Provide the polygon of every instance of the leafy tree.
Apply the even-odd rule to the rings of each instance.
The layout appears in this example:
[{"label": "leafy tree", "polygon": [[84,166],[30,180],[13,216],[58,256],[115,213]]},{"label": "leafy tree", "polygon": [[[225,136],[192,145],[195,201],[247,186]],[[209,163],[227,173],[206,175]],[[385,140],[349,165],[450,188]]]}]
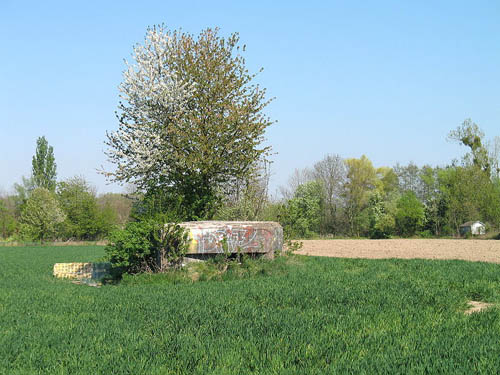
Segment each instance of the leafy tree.
[{"label": "leafy tree", "polygon": [[377,179],[377,188],[384,197],[398,190],[399,184],[398,177],[393,168],[387,167],[381,167],[376,169]]},{"label": "leafy tree", "polygon": [[391,201],[385,201],[380,191],[374,191],[370,196],[368,210],[369,210],[370,230],[369,236],[376,239],[389,238],[394,233],[395,227],[394,207]]},{"label": "leafy tree", "polygon": [[270,174],[270,162],[264,162],[257,166],[254,173],[243,179],[240,179],[226,191],[226,197],[224,205],[220,208],[215,216],[216,220],[263,220],[264,214],[267,205],[269,205],[268,193]]},{"label": "leafy tree", "polygon": [[417,231],[421,229],[424,223],[425,217],[424,207],[413,191],[406,191],[400,198],[397,203],[397,209],[395,218],[397,230],[401,236],[407,237],[415,235]]},{"label": "leafy tree", "polygon": [[66,216],[64,223],[64,237],[82,240],[95,240],[106,236],[112,228],[113,224],[116,220],[113,212],[105,206],[101,209],[98,204],[94,189],[93,190],[83,177],[74,177],[58,184],[57,195],[60,205]]},{"label": "leafy tree", "polygon": [[22,176],[22,182],[19,184],[14,182],[14,190],[16,194],[14,196],[15,210],[15,214],[18,219],[21,214],[23,208],[32,191],[34,190],[34,186],[33,179]]},{"label": "leafy tree", "polygon": [[422,190],[422,183],[420,177],[420,169],[415,163],[411,162],[407,165],[403,166],[398,163],[394,168],[394,171],[398,178],[399,188],[400,192],[403,193],[407,191],[413,191],[417,197],[421,198]]},{"label": "leafy tree", "polygon": [[419,176],[421,183],[421,201],[424,205],[425,215],[425,227],[424,229],[435,235],[441,235],[445,224],[445,220],[446,202],[439,184],[439,180],[438,176],[441,169],[437,167],[435,168],[425,164],[420,170]]},{"label": "leafy tree", "polygon": [[445,217],[448,229],[452,233],[458,234],[460,225],[467,221],[478,220],[488,222],[498,227],[500,220],[500,196],[488,173],[476,166],[453,166],[440,171],[438,175],[440,187],[445,205]]},{"label": "leafy tree", "polygon": [[302,169],[295,168],[292,174],[288,179],[288,183],[287,186],[280,186],[280,192],[282,196],[286,201],[294,197],[296,191],[299,186],[314,180],[313,171],[307,167]]},{"label": "leafy tree", "polygon": [[323,209],[323,199],[324,195],[322,183],[318,181],[311,181],[298,187],[293,198],[288,201],[285,206],[280,220],[286,235],[292,237],[309,237],[319,232],[321,213]]},{"label": "leafy tree", "polygon": [[448,138],[451,140],[456,141],[470,148],[472,152],[464,157],[465,164],[471,164],[481,169],[490,175],[491,169],[489,154],[484,142],[484,134],[476,123],[475,123],[470,119],[466,119],[459,127],[449,133]]},{"label": "leafy tree", "polygon": [[23,225],[23,233],[25,237],[35,240],[39,240],[43,241],[57,238],[61,223],[65,220],[65,214],[61,209],[55,196],[52,192],[45,188],[39,188],[34,189],[23,208],[20,221]]},{"label": "leafy tree", "polygon": [[49,146],[45,137],[39,137],[37,140],[37,145],[35,154],[32,160],[32,180],[35,188],[39,187],[47,189],[51,191],[55,191],[56,183],[56,165],[52,146]]},{"label": "leafy tree", "polygon": [[5,201],[2,199],[0,199],[0,237],[4,238],[4,239],[9,237],[14,234],[17,228],[17,222],[12,212],[10,212]]},{"label": "leafy tree", "polygon": [[339,225],[339,212],[342,205],[342,190],[347,178],[347,171],[345,161],[338,155],[332,155],[328,154],[321,160],[315,164],[310,174],[316,181],[320,181],[323,187],[324,195],[324,208],[320,227],[322,233],[336,233]]},{"label": "leafy tree", "polygon": [[132,198],[123,194],[113,193],[105,193],[107,194],[100,195],[97,200],[99,206],[103,211],[110,210],[114,213],[114,224],[118,225],[122,227],[129,221],[132,205],[133,201]]},{"label": "leafy tree", "polygon": [[377,178],[376,171],[371,161],[364,155],[359,159],[346,159],[347,171],[347,180],[344,186],[344,196],[346,200],[346,213],[350,228],[351,235],[360,236],[363,219],[362,212],[367,206],[370,194],[369,193],[374,190],[377,184]]},{"label": "leafy tree", "polygon": [[135,64],[129,66],[120,87],[122,101],[119,106],[119,129],[107,135],[108,157],[116,166],[116,171],[106,173],[111,180],[121,182],[131,182],[150,195],[158,192],[177,199],[164,201],[167,205],[171,201],[186,219],[210,218],[219,204],[221,187],[248,175],[256,161],[267,156],[270,147],[261,147],[265,130],[272,122],[262,113],[269,101],[265,100],[265,90],[252,83],[255,74],[249,74],[245,66],[245,61],[241,54],[246,48],[240,48],[238,34],[233,34],[226,38],[220,37],[217,29],[206,29],[196,38],[189,34],[178,31],[169,31],[160,25],[147,30],[144,44],[134,47]]}]

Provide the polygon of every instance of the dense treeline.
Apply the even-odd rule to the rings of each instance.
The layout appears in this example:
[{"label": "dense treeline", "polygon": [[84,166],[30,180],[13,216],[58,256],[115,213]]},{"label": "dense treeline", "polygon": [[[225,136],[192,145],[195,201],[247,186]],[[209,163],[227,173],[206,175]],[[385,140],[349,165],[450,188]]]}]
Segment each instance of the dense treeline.
[{"label": "dense treeline", "polygon": [[56,181],[56,165],[53,150],[44,137],[40,137],[37,141],[36,151],[32,163],[32,172],[30,178],[22,178],[22,183],[14,185],[15,194],[0,196],[0,238],[6,241],[20,241],[75,240],[99,240],[107,237],[114,228],[121,227],[128,221],[131,205],[130,199],[120,194],[105,194],[98,197],[95,190],[83,177],[74,177],[60,182]]},{"label": "dense treeline", "polygon": [[[309,168],[294,171],[287,187],[281,189],[282,199],[276,202],[266,201],[266,188],[262,181],[247,182],[245,192],[231,201],[217,214],[220,219],[259,219],[280,221],[289,236],[305,238],[317,235],[381,238],[419,236],[425,237],[458,235],[460,225],[468,221],[477,220],[484,222],[489,230],[497,231],[500,226],[499,138],[488,144],[478,126],[470,120],[466,121],[450,134],[448,138],[470,148],[460,161],[456,160],[444,167],[425,165],[420,167],[412,163],[390,167],[375,167],[367,157],[345,159],[337,155],[328,155]],[[261,208],[258,212],[249,208]]]},{"label": "dense treeline", "polygon": [[[56,184],[54,191],[41,187],[23,186],[15,194],[0,196],[0,239],[7,241],[19,241],[23,242],[61,240],[65,241],[72,240],[78,241],[85,240],[95,241],[106,238],[113,229],[123,227],[128,220],[132,200],[125,195],[113,193],[109,193],[98,196],[93,188],[81,177],[75,177]],[[24,183],[29,183],[31,179],[25,179]]]},{"label": "dense treeline", "polygon": [[498,229],[500,221],[500,185],[497,178],[493,179],[482,170],[473,165],[452,165],[444,167],[423,166],[419,167],[412,163],[405,166],[375,168],[369,159],[363,156],[359,159],[349,159],[343,160],[339,157],[328,156],[321,162],[328,162],[333,159],[339,160],[346,171],[341,179],[326,179],[319,175],[315,168],[301,172],[306,180],[295,188],[286,191],[290,198],[280,204],[280,221],[293,236],[308,237],[316,234],[379,238],[388,238],[392,236],[445,236],[458,234],[460,225],[468,221],[477,220],[484,222],[492,229]]}]

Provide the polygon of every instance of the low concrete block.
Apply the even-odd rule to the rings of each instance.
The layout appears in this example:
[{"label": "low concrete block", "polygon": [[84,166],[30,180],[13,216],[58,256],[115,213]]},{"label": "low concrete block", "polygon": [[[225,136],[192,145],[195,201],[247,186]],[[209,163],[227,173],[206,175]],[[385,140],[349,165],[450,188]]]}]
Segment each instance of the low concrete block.
[{"label": "low concrete block", "polygon": [[186,228],[189,232],[191,242],[188,254],[213,254],[224,253],[224,247],[231,253],[260,253],[272,257],[276,251],[281,251],[283,246],[283,230],[280,224],[276,222],[252,221],[200,221],[198,222],[189,222],[181,223],[180,226]]},{"label": "low concrete block", "polygon": [[72,263],[56,263],[53,268],[53,276],[61,278],[68,278],[80,280],[89,279],[99,280],[108,275],[111,267],[110,263],[102,263],[80,262],[76,262]]}]

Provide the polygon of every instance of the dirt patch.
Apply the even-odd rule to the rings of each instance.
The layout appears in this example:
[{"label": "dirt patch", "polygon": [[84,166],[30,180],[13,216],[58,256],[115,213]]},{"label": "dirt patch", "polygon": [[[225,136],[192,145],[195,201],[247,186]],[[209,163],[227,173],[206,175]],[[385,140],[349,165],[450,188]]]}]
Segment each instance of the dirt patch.
[{"label": "dirt patch", "polygon": [[479,261],[500,263],[500,241],[494,240],[426,239],[393,239],[391,240],[304,240],[302,249],[296,254],[319,256],[354,258],[363,258],[376,259],[393,258],[412,259],[416,258],[423,259],[458,259],[472,261]]},{"label": "dirt patch", "polygon": [[469,315],[473,313],[480,312],[485,309],[489,308],[489,307],[493,306],[493,304],[479,301],[470,301],[468,302],[469,308],[464,313],[464,314]]}]

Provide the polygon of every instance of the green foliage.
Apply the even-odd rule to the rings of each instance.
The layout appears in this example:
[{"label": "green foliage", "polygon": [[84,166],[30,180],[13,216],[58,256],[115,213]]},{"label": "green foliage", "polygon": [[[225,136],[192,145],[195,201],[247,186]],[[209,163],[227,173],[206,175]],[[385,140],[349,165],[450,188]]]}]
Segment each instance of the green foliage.
[{"label": "green foliage", "polygon": [[65,219],[65,214],[61,209],[54,193],[44,188],[36,188],[31,194],[22,209],[20,221],[22,225],[21,229],[22,235],[25,239],[31,239],[37,241],[41,241],[52,240],[56,238]]},{"label": "green foliage", "polygon": [[131,212],[131,217],[136,220],[155,218],[167,214],[171,221],[195,221],[207,219],[213,216],[220,203],[221,198],[211,186],[191,178],[187,175],[185,180],[175,186],[168,186],[158,187],[150,186],[145,193],[139,195],[139,199],[134,202]]},{"label": "green foliage", "polygon": [[141,221],[128,223],[125,229],[113,231],[108,238],[109,242],[105,249],[106,253],[106,258],[111,264],[116,273],[121,274],[126,272],[132,274],[147,271],[153,271],[156,267],[156,257],[154,245],[155,239],[154,231],[155,229],[154,221],[150,220],[145,220]]},{"label": "green foliage", "polygon": [[142,272],[147,270],[151,271],[155,269],[155,249],[153,248],[154,238],[154,225],[152,221],[145,220],[138,222],[131,222],[122,230],[116,230],[111,233],[108,239],[110,243],[105,247],[106,255],[106,259],[111,263],[113,268],[120,274],[127,272],[132,274]]},{"label": "green foliage", "polygon": [[422,204],[418,199],[413,191],[408,191],[400,197],[397,203],[397,209],[395,217],[397,229],[400,235],[406,237],[413,236],[424,226],[425,214],[424,208]]},{"label": "green foliage", "polygon": [[348,159],[345,161],[347,166],[347,180],[344,186],[344,194],[347,218],[350,228],[350,235],[359,237],[362,232],[362,228],[365,227],[368,222],[366,215],[363,215],[363,211],[367,206],[371,191],[377,186],[377,175],[372,163],[364,154],[360,159]]},{"label": "green foliage", "polygon": [[81,177],[74,177],[58,184],[57,195],[60,205],[66,215],[66,219],[63,226],[63,233],[60,233],[64,238],[82,240],[94,240],[106,237],[113,228],[113,224],[116,220],[113,211],[105,206],[103,208],[99,207],[95,193],[88,183]]},{"label": "green foliage", "polygon": [[[286,239],[285,242],[284,255],[290,256],[291,255],[303,248],[303,242],[301,241]],[[276,255],[280,255],[282,254],[278,254]]]},{"label": "green foliage", "polygon": [[[219,35],[219,29],[206,29],[197,37],[181,31],[170,31],[160,25],[148,29],[144,45],[137,45],[134,51],[136,60],[132,68],[125,72],[121,90],[123,99],[119,106],[119,131],[107,135],[109,149],[107,153],[111,161],[117,165],[115,172],[106,173],[110,179],[121,182],[132,182],[152,199],[165,195],[170,198],[162,201],[161,207],[168,206],[161,213],[172,211],[183,220],[211,219],[221,202],[221,192],[225,186],[250,175],[254,164],[268,155],[270,146],[262,146],[265,129],[273,123],[262,112],[270,101],[265,99],[266,90],[253,82],[255,75],[249,73],[242,55],[246,47],[240,46],[238,33],[232,34],[226,38]],[[148,201],[146,211],[156,210],[158,206],[151,207]]]},{"label": "green foliage", "polygon": [[16,231],[18,227],[18,224],[12,212],[9,212],[8,208],[4,201],[0,199],[0,237],[5,239],[13,235]]},{"label": "green foliage", "polygon": [[290,238],[305,238],[310,237],[314,234],[319,232],[320,222],[323,206],[323,200],[324,194],[322,184],[318,181],[312,181],[299,186],[296,191],[293,198],[288,201],[284,207],[279,221],[282,225],[286,236]]},{"label": "green foliage", "polygon": [[109,244],[105,247],[106,255],[106,259],[110,262],[116,274],[120,275],[124,273],[134,274],[144,272],[166,271],[171,264],[175,268],[179,266],[181,260],[188,248],[189,243],[187,234],[183,228],[176,224],[171,224],[165,225],[166,221],[162,219],[153,220],[152,219],[128,223],[125,229],[113,231],[109,237]]},{"label": "green foliage", "polygon": [[[102,211],[104,216],[109,217],[110,221],[114,219],[113,223],[118,226],[123,228],[130,218],[130,215],[133,202],[132,198],[124,194],[112,193],[107,193],[101,195],[97,198],[98,204]],[[112,214],[108,213],[109,210]]]},{"label": "green foliage", "polygon": [[471,153],[465,155],[464,160],[467,165],[472,165],[484,171],[489,177],[491,172],[491,166],[488,151],[484,144],[484,133],[480,130],[479,126],[470,119],[466,119],[459,127],[449,133],[448,138],[468,147],[471,149]]},{"label": "green foliage", "polygon": [[56,165],[52,146],[49,146],[47,141],[44,136],[37,138],[36,152],[32,160],[32,176],[34,187],[39,187],[47,189],[50,191],[55,191],[56,185]]},{"label": "green foliage", "polygon": [[190,243],[189,232],[177,224],[173,223],[161,224],[165,222],[163,220],[159,223],[155,223],[154,232],[154,245],[159,257],[159,271],[164,271],[172,267],[178,269],[182,266],[183,259],[189,248]]},{"label": "green foliage", "polygon": [[369,209],[370,231],[370,238],[379,239],[389,238],[395,232],[395,218],[389,207],[389,202],[384,201],[381,194],[376,190],[370,197],[368,211]]},{"label": "green foliage", "polygon": [[33,179],[22,176],[22,181],[20,184],[16,182],[13,186],[16,194],[13,196],[14,200],[16,217],[20,217],[23,208],[32,191],[34,190],[34,186]]},{"label": "green foliage", "polygon": [[469,166],[467,167],[450,167],[439,172],[439,178],[440,188],[442,192],[445,208],[445,217],[449,232],[453,234],[458,234],[460,225],[468,221],[479,220],[492,223],[497,228],[500,222],[500,196],[497,189],[486,172],[475,166]]},{"label": "green foliage", "polygon": [[269,374],[441,374],[452,373],[475,374],[496,374],[499,367],[500,308],[495,307],[468,317],[462,313],[471,299],[500,304],[500,265],[480,262],[413,260],[378,260],[294,257],[283,263],[268,262],[241,278],[229,271],[215,281],[193,283],[190,278],[172,280],[174,273],[127,276],[121,284],[92,288],[53,278],[50,272],[55,262],[94,261],[103,255],[103,247],[37,247],[0,248],[0,328],[0,373],[5,374]]}]

